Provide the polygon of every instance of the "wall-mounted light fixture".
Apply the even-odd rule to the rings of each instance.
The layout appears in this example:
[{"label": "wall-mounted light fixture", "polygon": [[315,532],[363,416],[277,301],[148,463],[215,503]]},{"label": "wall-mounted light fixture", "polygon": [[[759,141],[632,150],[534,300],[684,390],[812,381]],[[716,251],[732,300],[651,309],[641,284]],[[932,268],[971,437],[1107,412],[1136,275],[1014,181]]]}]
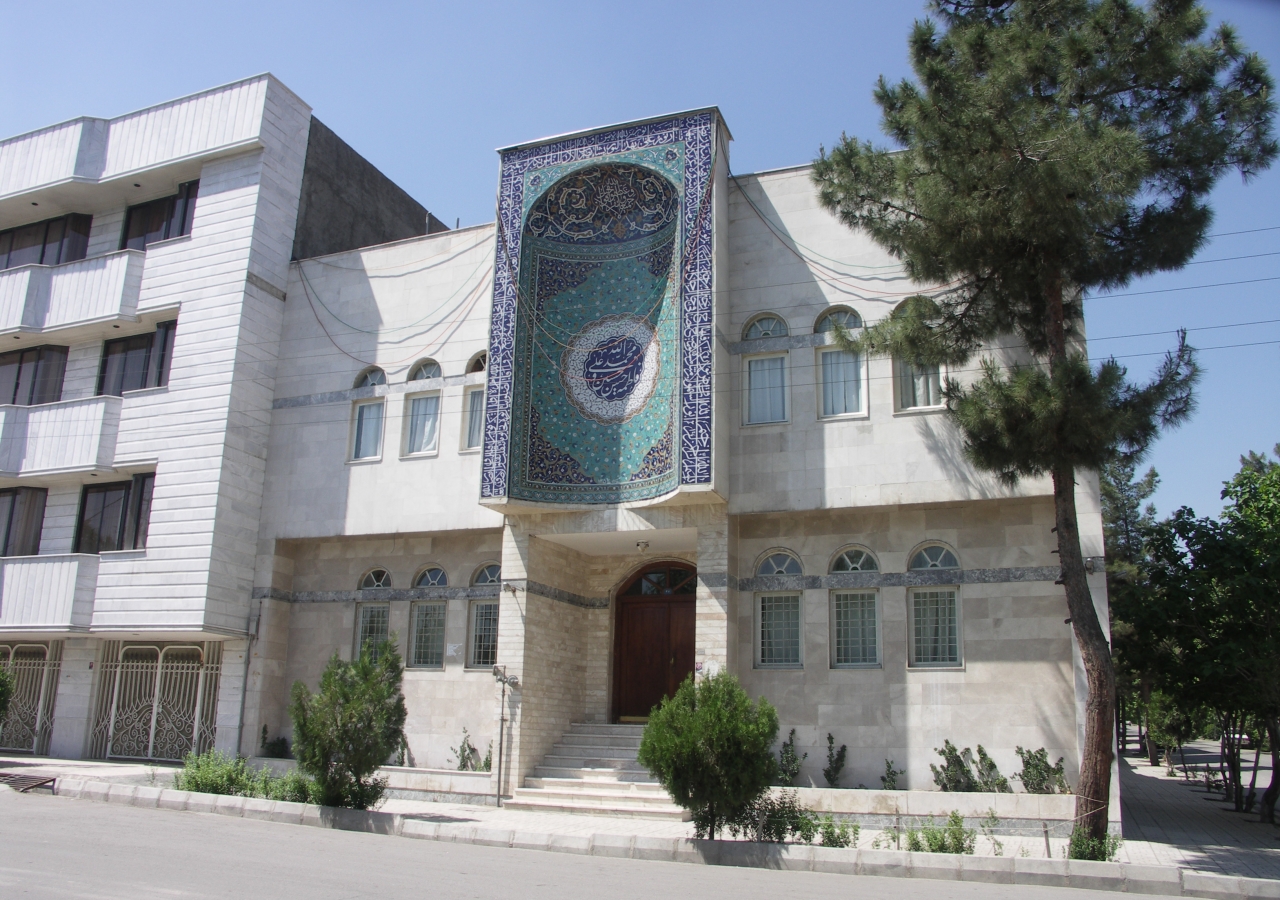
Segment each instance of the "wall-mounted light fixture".
[{"label": "wall-mounted light fixture", "polygon": [[497,770],[496,805],[501,808],[502,802],[502,771],[504,736],[506,717],[506,691],[509,686],[514,690],[519,688],[520,684],[518,676],[514,675],[507,676],[505,666],[494,664],[492,672],[496,681],[502,685],[502,696],[500,710],[500,725]]},{"label": "wall-mounted light fixture", "polygon": [[647,552],[650,545],[649,541],[641,540],[636,542],[636,547],[638,552],[642,554]]}]

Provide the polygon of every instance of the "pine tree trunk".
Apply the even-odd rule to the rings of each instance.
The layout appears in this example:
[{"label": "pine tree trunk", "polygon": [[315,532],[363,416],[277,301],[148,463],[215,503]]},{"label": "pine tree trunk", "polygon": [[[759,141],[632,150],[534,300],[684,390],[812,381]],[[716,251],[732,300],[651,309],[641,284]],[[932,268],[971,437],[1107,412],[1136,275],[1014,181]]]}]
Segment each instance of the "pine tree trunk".
[{"label": "pine tree trunk", "polygon": [[[1076,825],[1090,838],[1104,841],[1107,833],[1112,762],[1112,727],[1116,694],[1116,684],[1110,649],[1099,620],[1088,584],[1080,541],[1075,494],[1075,471],[1070,462],[1058,462],[1052,470],[1059,557],[1069,613],[1085,671],[1088,691],[1085,715],[1085,737],[1076,792]],[[1049,364],[1052,375],[1067,359],[1066,330],[1061,274],[1054,271],[1046,286]],[[1062,435],[1059,440],[1065,445],[1068,436]]]}]

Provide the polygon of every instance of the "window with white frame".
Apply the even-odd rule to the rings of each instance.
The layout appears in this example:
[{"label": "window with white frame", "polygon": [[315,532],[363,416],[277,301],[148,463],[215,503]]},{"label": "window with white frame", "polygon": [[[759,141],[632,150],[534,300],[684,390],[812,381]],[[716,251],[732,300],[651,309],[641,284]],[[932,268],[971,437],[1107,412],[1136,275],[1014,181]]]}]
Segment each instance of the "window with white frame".
[{"label": "window with white frame", "polygon": [[801,665],[800,644],[800,607],[801,595],[797,593],[770,593],[757,595],[758,640],[757,645],[757,664],[761,667],[797,667]]},{"label": "window with white frame", "polygon": [[905,410],[938,407],[943,404],[940,366],[936,363],[914,363],[900,358],[897,362],[898,409]]},{"label": "window with white frame", "polygon": [[912,666],[943,667],[960,665],[959,616],[957,593],[954,588],[916,589],[911,591],[911,655]]},{"label": "window with white frame", "polygon": [[442,602],[415,603],[412,608],[410,659],[410,666],[428,668],[443,668],[446,604]]},{"label": "window with white frame", "polygon": [[853,547],[841,551],[831,562],[830,573],[836,573],[870,571],[878,571],[878,563],[871,553],[861,548]]},{"label": "window with white frame", "polygon": [[838,349],[823,349],[818,351],[819,369],[821,388],[821,417],[826,418],[860,414],[863,410],[863,363],[861,355]]},{"label": "window with white frame", "polygon": [[797,558],[789,552],[779,551],[768,555],[758,564],[756,574],[760,576],[789,575],[799,575],[803,574],[802,566]]},{"label": "window with white frame", "polygon": [[472,585],[498,585],[501,581],[501,569],[499,564],[495,563],[491,563],[480,567],[475,573],[472,580]]},{"label": "window with white frame", "polygon": [[358,389],[384,385],[387,383],[385,372],[381,369],[375,366],[367,369],[360,373],[355,382],[354,387]]},{"label": "window with white frame", "polygon": [[409,397],[406,401],[407,407],[407,423],[405,443],[405,455],[434,454],[438,447],[440,397],[437,393]]},{"label": "window with white frame", "polygon": [[427,359],[419,362],[412,368],[407,379],[408,382],[412,382],[440,378],[442,375],[441,367],[435,360]]},{"label": "window with white frame", "polygon": [[837,667],[850,667],[873,666],[879,664],[878,613],[878,594],[873,591],[831,591],[832,666]]},{"label": "window with white frame", "polygon": [[355,404],[355,416],[352,445],[352,460],[377,459],[381,453],[384,402],[380,400]]},{"label": "window with white frame", "polygon": [[466,408],[464,439],[464,449],[480,449],[483,440],[485,391],[483,387],[470,390],[465,394]]},{"label": "window with white frame", "polygon": [[420,573],[415,581],[415,587],[428,587],[439,586],[443,587],[448,585],[448,578],[445,570],[438,566],[429,566]]},{"label": "window with white frame", "polygon": [[751,358],[747,360],[746,409],[745,423],[750,425],[768,423],[785,422],[787,418],[786,399],[786,354]]},{"label": "window with white frame", "polygon": [[755,340],[769,338],[783,337],[789,335],[789,330],[786,324],[780,317],[770,314],[763,314],[750,321],[744,331],[744,340]]},{"label": "window with white frame", "polygon": [[468,650],[467,666],[474,668],[489,668],[496,664],[499,604],[496,600],[472,601],[470,606]]},{"label": "window with white frame", "polygon": [[389,639],[389,604],[359,604],[358,609],[356,654],[358,655],[365,647],[369,648],[370,656],[376,661],[383,643]]},{"label": "window with white frame", "polygon": [[814,331],[819,334],[835,332],[838,327],[848,331],[862,327],[862,321],[858,313],[850,309],[841,307],[829,311],[823,314],[816,323]]},{"label": "window with white frame", "polygon": [[359,585],[359,589],[379,589],[392,587],[391,575],[386,569],[379,567],[372,569],[363,576]]},{"label": "window with white frame", "polygon": [[912,557],[909,568],[913,570],[940,569],[948,569],[959,568],[958,560],[953,552],[948,548],[940,544],[922,546]]}]

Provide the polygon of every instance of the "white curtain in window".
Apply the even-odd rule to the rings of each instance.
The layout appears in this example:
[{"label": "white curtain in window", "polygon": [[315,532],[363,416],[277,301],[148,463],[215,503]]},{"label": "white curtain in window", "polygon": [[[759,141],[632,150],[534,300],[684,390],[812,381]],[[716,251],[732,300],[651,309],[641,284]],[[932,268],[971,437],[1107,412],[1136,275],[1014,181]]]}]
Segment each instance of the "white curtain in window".
[{"label": "white curtain in window", "polygon": [[899,361],[900,408],[907,409],[937,406],[942,403],[941,390],[940,367],[936,364],[914,364],[904,361]]},{"label": "white curtain in window", "polygon": [[435,452],[437,443],[439,404],[439,395],[413,398],[410,404],[409,431],[407,453]]},{"label": "white curtain in window", "polygon": [[836,416],[856,413],[860,412],[861,388],[861,360],[857,355],[841,350],[821,352],[823,416]]},{"label": "white curtain in window", "polygon": [[466,449],[477,448],[481,446],[483,438],[484,412],[484,390],[476,390],[469,393],[468,398],[469,407],[468,412]]},{"label": "white curtain in window", "polygon": [[357,416],[354,458],[359,459],[377,457],[380,452],[380,442],[382,431],[383,403],[360,404],[357,408]]},{"label": "white curtain in window", "polygon": [[748,360],[748,424],[786,421],[785,401],[785,357],[770,357]]}]

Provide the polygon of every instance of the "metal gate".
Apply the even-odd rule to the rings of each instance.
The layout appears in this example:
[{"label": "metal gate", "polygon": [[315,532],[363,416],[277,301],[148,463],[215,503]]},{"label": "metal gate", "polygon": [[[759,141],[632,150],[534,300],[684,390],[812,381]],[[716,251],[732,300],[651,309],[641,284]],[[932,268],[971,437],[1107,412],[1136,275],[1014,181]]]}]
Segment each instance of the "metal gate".
[{"label": "metal gate", "polygon": [[180,761],[189,752],[203,753],[213,746],[222,644],[215,642],[199,645],[138,645],[121,647],[115,642],[104,648],[90,757],[97,758],[139,758]]},{"label": "metal gate", "polygon": [[47,754],[52,731],[54,706],[60,668],[62,644],[59,640],[48,644],[20,644],[0,646],[0,666],[6,667],[15,678],[15,688],[7,714],[0,726],[0,749],[34,753],[38,755]]}]

